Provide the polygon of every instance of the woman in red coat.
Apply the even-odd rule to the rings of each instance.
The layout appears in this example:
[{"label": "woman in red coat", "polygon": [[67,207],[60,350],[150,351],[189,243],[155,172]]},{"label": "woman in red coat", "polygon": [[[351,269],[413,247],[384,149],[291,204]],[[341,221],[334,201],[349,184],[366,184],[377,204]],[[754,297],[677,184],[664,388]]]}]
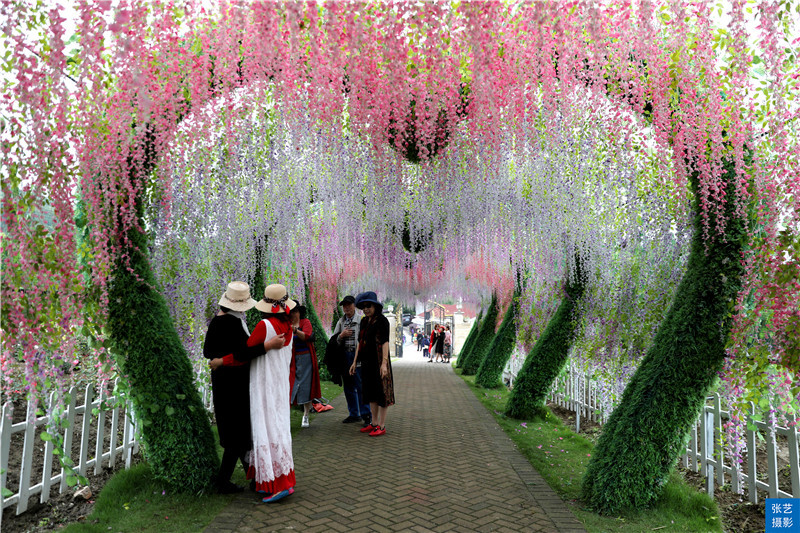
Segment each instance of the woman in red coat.
[{"label": "woman in red coat", "polygon": [[293,343],[292,358],[290,373],[290,381],[291,401],[292,405],[302,404],[304,411],[301,427],[309,427],[309,416],[313,399],[321,397],[321,389],[317,357],[313,341],[313,332],[311,322],[306,317],[306,307],[299,304],[291,310],[290,317],[294,339]]}]

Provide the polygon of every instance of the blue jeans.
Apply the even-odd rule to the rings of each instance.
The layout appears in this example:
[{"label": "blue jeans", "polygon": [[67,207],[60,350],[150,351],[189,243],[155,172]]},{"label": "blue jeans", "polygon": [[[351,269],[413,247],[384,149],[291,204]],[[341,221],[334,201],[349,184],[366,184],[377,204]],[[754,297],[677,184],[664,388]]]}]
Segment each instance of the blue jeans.
[{"label": "blue jeans", "polygon": [[[371,415],[369,404],[363,402],[361,375],[361,368],[357,367],[354,375],[346,375],[343,379],[343,387],[348,407],[349,415],[355,417],[366,417]],[[355,357],[355,352],[346,352],[347,369],[351,366]]]}]

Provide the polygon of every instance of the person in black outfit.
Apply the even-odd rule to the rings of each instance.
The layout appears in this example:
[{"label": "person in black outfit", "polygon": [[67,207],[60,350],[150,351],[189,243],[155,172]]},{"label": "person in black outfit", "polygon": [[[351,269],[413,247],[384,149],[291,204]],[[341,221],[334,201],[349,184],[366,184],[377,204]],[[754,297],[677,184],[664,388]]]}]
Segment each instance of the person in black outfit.
[{"label": "person in black outfit", "polygon": [[224,451],[216,482],[218,491],[225,494],[243,491],[243,487],[233,484],[230,480],[238,458],[247,473],[248,466],[244,455],[252,448],[251,437],[249,387],[250,367],[247,361],[266,352],[264,344],[248,348],[247,343],[250,334],[245,323],[244,312],[257,304],[250,296],[249,286],[245,282],[235,281],[229,284],[219,303],[221,309],[210,322],[204,343],[203,352],[205,357],[210,360],[232,354],[236,360],[230,365],[221,366],[211,371],[212,396],[221,447]]},{"label": "person in black outfit", "polygon": [[362,379],[362,389],[364,400],[370,404],[371,414],[371,422],[359,430],[374,437],[386,434],[385,423],[388,407],[395,404],[392,369],[389,354],[389,344],[390,328],[388,320],[382,313],[383,306],[377,299],[376,292],[368,291],[360,294],[356,297],[355,306],[364,311],[364,317],[360,323],[359,340],[354,360],[349,371],[351,376],[355,374],[359,362],[361,363]]}]

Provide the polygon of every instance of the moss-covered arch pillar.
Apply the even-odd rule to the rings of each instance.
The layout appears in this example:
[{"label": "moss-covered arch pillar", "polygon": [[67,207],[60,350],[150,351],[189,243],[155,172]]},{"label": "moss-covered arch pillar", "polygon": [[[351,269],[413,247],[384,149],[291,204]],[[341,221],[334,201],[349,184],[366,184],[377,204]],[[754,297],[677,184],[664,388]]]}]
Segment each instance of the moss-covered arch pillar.
[{"label": "moss-covered arch pillar", "polygon": [[[601,435],[585,474],[582,488],[584,497],[596,511],[606,514],[648,507],[656,501],[679,457],[684,453],[690,430],[702,408],[726,357],[725,346],[730,332],[732,308],[741,287],[743,273],[742,255],[748,242],[745,221],[735,214],[736,172],[732,164],[726,163],[723,178],[726,184],[724,212],[727,227],[723,235],[711,232],[705,237],[699,213],[695,215],[693,236],[687,270],[678,288],[673,303],[659,327],[651,347],[626,388],[620,404],[612,414]],[[692,175],[691,186],[696,200],[699,175]],[[708,208],[709,213],[715,213],[713,205]],[[701,212],[695,204],[695,213]]]}]

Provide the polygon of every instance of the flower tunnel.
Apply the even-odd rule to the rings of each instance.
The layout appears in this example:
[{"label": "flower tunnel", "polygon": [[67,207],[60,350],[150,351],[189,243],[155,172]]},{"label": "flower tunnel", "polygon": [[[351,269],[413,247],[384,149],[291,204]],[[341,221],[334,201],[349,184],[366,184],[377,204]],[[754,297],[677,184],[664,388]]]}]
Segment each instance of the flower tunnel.
[{"label": "flower tunnel", "polygon": [[[340,293],[377,287],[380,296],[407,303],[445,293],[484,304],[495,291],[506,308],[514,298],[519,341],[531,350],[525,366],[540,380],[520,379],[510,414],[535,411],[564,362],[579,349],[584,359],[617,366],[633,360],[638,368],[608,424],[584,480],[585,498],[601,513],[648,506],[657,496],[708,391],[721,375],[743,402],[777,376],[794,376],[800,367],[798,231],[798,139],[796,131],[798,67],[792,24],[778,5],[759,3],[760,28],[749,26],[743,1],[730,4],[730,28],[723,36],[712,24],[711,4],[603,3],[453,3],[225,3],[212,12],[193,2],[78,5],[73,37],[65,37],[65,21],[58,9],[4,5],[10,63],[17,74],[3,115],[3,366],[19,363],[23,379],[33,396],[63,379],[64,367],[92,362],[102,374],[126,376],[154,473],[178,490],[202,490],[211,481],[196,473],[213,471],[213,440],[194,385],[207,317],[226,281],[281,282],[323,311],[323,324]],[[796,405],[800,392],[788,380],[777,396]],[[765,84],[752,94],[755,64]]]}]

